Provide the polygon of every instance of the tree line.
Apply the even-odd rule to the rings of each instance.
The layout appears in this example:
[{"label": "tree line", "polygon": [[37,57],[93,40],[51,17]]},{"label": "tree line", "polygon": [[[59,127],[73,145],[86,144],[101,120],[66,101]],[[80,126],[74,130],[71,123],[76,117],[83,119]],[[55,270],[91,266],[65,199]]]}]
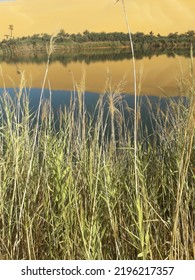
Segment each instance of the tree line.
[{"label": "tree line", "polygon": [[[120,32],[91,32],[86,30],[82,33],[74,33],[70,34],[61,29],[55,37],[55,42],[58,43],[77,42],[75,43],[96,42],[104,42],[109,41],[111,42],[116,41],[125,42],[129,41],[129,37],[128,33]],[[185,33],[181,33],[176,32],[174,33],[170,33],[166,36],[158,34],[155,35],[152,30],[149,34],[145,34],[142,32],[137,32],[132,35],[134,43],[145,42],[159,42],[163,43],[164,42],[194,42],[195,38],[195,30],[190,30]],[[7,37],[1,42],[10,40],[19,41],[40,42],[49,42],[51,37],[48,33],[35,34],[31,36],[23,36],[19,38],[14,38],[12,33],[13,31],[13,25],[9,25],[10,35],[4,35]]]}]

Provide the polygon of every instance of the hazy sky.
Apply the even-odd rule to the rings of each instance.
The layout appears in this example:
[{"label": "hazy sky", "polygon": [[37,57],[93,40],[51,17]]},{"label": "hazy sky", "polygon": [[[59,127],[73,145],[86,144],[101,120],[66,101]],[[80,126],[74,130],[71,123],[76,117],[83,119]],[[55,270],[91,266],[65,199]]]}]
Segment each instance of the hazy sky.
[{"label": "hazy sky", "polygon": [[[90,31],[122,31],[126,32],[125,22],[121,3],[114,4],[117,0],[17,0],[5,2],[0,1],[0,40],[5,34],[9,34],[8,25],[12,23],[14,27],[13,36],[19,36],[45,32],[50,34],[62,28],[69,33],[74,33],[81,32],[87,29]],[[133,32],[141,31],[148,33],[152,30],[154,33],[167,34],[171,32],[185,32],[189,30],[195,30],[195,0],[125,0],[130,25]]]}]

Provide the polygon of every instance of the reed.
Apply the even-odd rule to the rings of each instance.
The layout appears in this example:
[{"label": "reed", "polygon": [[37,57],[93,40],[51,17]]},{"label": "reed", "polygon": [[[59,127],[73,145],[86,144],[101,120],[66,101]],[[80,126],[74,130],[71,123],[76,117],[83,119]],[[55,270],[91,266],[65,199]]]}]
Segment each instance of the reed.
[{"label": "reed", "polygon": [[[166,112],[157,103],[155,111],[148,100],[150,111],[149,117],[153,126],[152,135],[142,123],[139,104],[135,102],[134,110],[130,109],[121,96],[123,81],[113,88],[111,81],[107,82],[105,94],[100,97],[93,113],[87,112],[85,102],[85,77],[78,83],[74,82],[74,89],[69,107],[61,108],[56,121],[51,103],[52,92],[50,89],[50,99],[44,102],[42,98],[48,73],[50,56],[54,46],[51,40],[48,52],[48,61],[41,91],[38,109],[36,113],[29,111],[29,93],[26,87],[24,75],[21,71],[21,84],[14,97],[9,96],[5,84],[0,103],[0,259],[7,259],[106,259],[195,259],[195,197],[194,193],[195,177],[195,142],[194,138],[195,126],[195,86],[193,74],[193,63],[191,63],[191,80],[187,82],[182,79],[180,86],[186,97],[185,103],[181,97],[177,102],[169,102]],[[135,101],[137,97],[136,73],[134,64]],[[133,129],[129,124],[129,119],[133,118]]]},{"label": "reed", "polygon": [[75,88],[70,106],[59,111],[59,126],[56,130],[56,120],[52,111],[51,100],[45,102],[41,101],[39,106],[40,118],[37,124],[36,114],[29,111],[29,94],[25,87],[25,78],[22,74],[21,85],[12,99],[6,89],[1,97],[0,131],[0,259],[167,259],[194,259],[195,255],[194,245],[195,205],[194,189],[195,179],[194,105],[194,82],[190,86],[186,95],[187,101],[170,102],[166,113],[157,106],[155,114],[151,107],[150,118],[156,123],[152,138],[142,125],[140,117],[138,121],[137,165],[139,188],[137,193],[135,181],[134,156],[134,139],[126,115],[131,113],[119,92],[119,87],[107,89],[105,96],[101,96],[92,115],[86,111],[84,82],[78,83]]}]

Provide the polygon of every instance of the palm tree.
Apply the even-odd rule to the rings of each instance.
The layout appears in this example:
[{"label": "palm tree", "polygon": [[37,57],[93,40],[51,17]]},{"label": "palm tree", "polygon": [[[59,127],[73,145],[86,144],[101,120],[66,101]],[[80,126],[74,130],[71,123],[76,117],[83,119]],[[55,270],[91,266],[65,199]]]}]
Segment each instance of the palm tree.
[{"label": "palm tree", "polygon": [[11,25],[9,25],[10,34],[10,38],[12,38],[13,27],[12,23]]},{"label": "palm tree", "polygon": [[190,30],[185,33],[188,37],[194,37],[195,35],[195,31],[194,30]]},{"label": "palm tree", "polygon": [[149,31],[151,32],[149,33],[152,38],[154,35],[153,31]]}]

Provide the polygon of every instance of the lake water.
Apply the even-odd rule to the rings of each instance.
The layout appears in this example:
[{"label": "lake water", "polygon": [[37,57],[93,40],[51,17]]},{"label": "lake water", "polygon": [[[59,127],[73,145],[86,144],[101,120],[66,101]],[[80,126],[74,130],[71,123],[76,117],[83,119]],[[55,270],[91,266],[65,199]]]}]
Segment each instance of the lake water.
[{"label": "lake water", "polygon": [[[45,87],[44,98],[48,98],[49,94],[48,88],[50,83],[52,91],[52,107],[56,113],[60,107],[69,105],[71,93],[75,90],[75,84],[80,82],[83,77],[85,82],[86,102],[87,110],[92,111],[96,104],[100,94],[106,92],[106,88],[115,89],[119,87],[119,91],[123,93],[123,97],[132,109],[134,105],[133,88],[133,76],[131,54],[126,50],[100,50],[96,52],[88,51],[88,53],[68,53],[52,55],[50,63],[48,75]],[[174,55],[173,53],[165,54],[136,54],[136,64],[139,96],[143,96],[141,110],[143,120],[146,120],[148,115],[146,102],[149,98],[151,104],[155,106],[160,100],[161,106],[165,111],[168,98],[177,100],[178,96],[184,95],[179,91],[178,82],[182,77],[190,78],[190,57],[179,55]],[[2,74],[0,77],[0,93],[3,92],[4,84],[12,96],[14,96],[14,89],[19,87],[21,78],[20,71],[25,71],[26,87],[30,89],[30,104],[31,108],[37,108],[46,67],[47,58],[37,54],[33,57],[9,58],[2,59],[1,64]]]},{"label": "lake water", "polygon": [[[110,51],[102,51],[96,52],[80,53],[76,54],[72,53],[67,53],[60,55],[52,55],[49,70],[48,77],[52,90],[59,90],[70,91],[74,89],[73,83],[80,81],[85,72],[85,81],[86,91],[96,93],[102,93],[105,91],[106,81],[111,80],[111,86],[114,88],[123,79],[124,83],[120,90],[131,95],[133,91],[133,82],[132,61],[129,54],[126,50]],[[177,81],[182,76],[188,77],[189,73],[190,59],[183,56],[171,56],[171,54],[144,54],[147,56],[141,55],[137,55],[136,63],[138,82],[141,86],[139,91],[141,95],[158,96],[175,96],[179,95]],[[3,73],[6,87],[10,88],[19,86],[21,77],[18,70],[25,71],[26,86],[33,88],[41,88],[46,66],[46,57],[37,54],[36,56],[30,57],[16,58],[18,57],[4,59],[0,63]],[[0,76],[0,88],[3,88],[3,80]],[[45,87],[48,88],[48,82]]]}]

